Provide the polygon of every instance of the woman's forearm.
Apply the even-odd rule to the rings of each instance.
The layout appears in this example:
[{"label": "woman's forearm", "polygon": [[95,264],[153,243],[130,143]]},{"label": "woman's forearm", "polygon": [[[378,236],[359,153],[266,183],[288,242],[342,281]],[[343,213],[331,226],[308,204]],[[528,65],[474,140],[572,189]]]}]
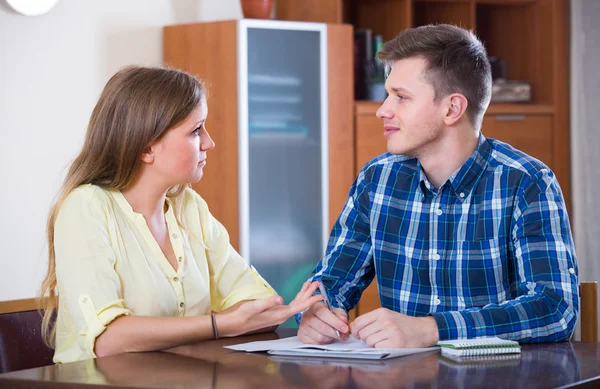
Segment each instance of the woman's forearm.
[{"label": "woman's forearm", "polygon": [[213,338],[212,324],[210,315],[204,315],[193,317],[161,317],[139,316],[121,316],[108,325],[105,331],[96,339],[95,348],[95,353],[99,357],[129,352],[153,351],[166,349]]},{"label": "woman's forearm", "polygon": [[[214,338],[211,315],[204,315],[192,317],[160,317],[138,316],[122,316],[110,323],[102,334],[97,337],[95,344],[95,354],[99,357],[129,352],[138,352],[163,350]],[[313,295],[318,283],[305,283],[296,298],[288,305],[283,305],[283,299],[278,296],[266,299],[242,301],[215,316],[217,333],[219,337],[227,337],[250,333],[259,333],[273,330],[291,316],[306,309],[316,302],[320,301],[321,295]]]},{"label": "woman's forearm", "polygon": [[[95,354],[99,357],[129,352],[138,352],[163,350],[214,338],[210,314],[192,317],[162,317],[140,316],[121,316],[108,325],[105,331],[96,339],[95,348]],[[216,320],[219,337],[231,336],[231,330],[238,331],[234,318],[231,314],[242,305],[250,300],[243,300],[219,314]],[[248,334],[262,333],[275,330],[277,325],[248,332]]]}]

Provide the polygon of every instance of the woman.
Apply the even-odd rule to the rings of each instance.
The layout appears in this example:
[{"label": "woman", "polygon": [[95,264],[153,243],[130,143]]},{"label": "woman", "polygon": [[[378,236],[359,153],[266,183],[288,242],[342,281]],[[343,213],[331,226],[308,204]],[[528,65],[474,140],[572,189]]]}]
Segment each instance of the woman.
[{"label": "woman", "polygon": [[[291,316],[304,310],[321,298],[313,295],[318,283],[306,284],[293,302],[286,306],[273,290],[231,247],[226,229],[210,214],[205,202],[188,185],[201,179],[207,154],[215,146],[207,131],[205,124],[208,112],[205,88],[199,80],[181,71],[158,68],[130,67],[120,71],[108,81],[91,116],[83,148],[69,170],[57,202],[51,210],[47,227],[49,250],[48,271],[42,286],[42,305],[45,311],[42,333],[55,350],[54,362],[66,362],[127,352],[161,350],[203,340],[272,329]],[[56,324],[51,330],[49,325],[58,292],[58,311]]]}]

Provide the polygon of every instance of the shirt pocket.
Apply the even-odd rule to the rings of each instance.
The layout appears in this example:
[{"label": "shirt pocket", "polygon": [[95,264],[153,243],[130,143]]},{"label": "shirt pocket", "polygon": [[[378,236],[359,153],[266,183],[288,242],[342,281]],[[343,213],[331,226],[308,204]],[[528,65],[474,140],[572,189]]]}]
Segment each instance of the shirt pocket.
[{"label": "shirt pocket", "polygon": [[506,240],[503,236],[498,238],[459,242],[459,249],[457,253],[457,291],[459,296],[463,295],[466,308],[475,307],[482,307],[491,303],[499,303],[506,300],[509,285],[508,278],[508,272]]}]

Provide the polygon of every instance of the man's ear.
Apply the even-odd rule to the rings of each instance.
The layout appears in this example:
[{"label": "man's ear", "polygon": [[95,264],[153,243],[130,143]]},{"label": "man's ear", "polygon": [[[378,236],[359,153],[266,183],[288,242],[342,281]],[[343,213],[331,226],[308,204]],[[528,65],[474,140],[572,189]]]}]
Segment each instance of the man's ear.
[{"label": "man's ear", "polygon": [[152,145],[148,145],[143,151],[141,158],[142,162],[149,164],[152,164],[154,160],[154,156],[153,149]]},{"label": "man's ear", "polygon": [[466,111],[468,104],[466,97],[461,94],[457,93],[451,95],[446,98],[447,103],[446,106],[447,110],[446,115],[444,119],[445,123],[449,126],[456,124],[462,117],[466,115]]}]

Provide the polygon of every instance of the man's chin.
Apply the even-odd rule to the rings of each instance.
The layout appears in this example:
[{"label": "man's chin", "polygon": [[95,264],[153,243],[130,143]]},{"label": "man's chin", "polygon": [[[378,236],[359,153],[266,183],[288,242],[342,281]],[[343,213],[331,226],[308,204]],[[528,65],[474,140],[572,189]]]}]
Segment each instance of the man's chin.
[{"label": "man's chin", "polygon": [[403,147],[396,145],[388,139],[387,145],[387,149],[389,153],[396,155],[405,155],[406,151],[407,151],[405,147]]},{"label": "man's chin", "polygon": [[388,146],[388,152],[394,155],[401,155],[411,157],[415,157],[414,153],[412,153],[410,149],[405,148],[391,147]]}]

